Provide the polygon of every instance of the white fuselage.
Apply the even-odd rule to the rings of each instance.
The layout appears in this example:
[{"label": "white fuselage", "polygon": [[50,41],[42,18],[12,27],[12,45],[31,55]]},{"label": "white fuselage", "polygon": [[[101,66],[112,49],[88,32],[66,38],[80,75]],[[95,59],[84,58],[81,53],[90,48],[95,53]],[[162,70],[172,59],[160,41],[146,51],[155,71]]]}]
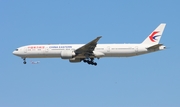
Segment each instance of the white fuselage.
[{"label": "white fuselage", "polygon": [[79,62],[83,61],[86,63],[97,66],[96,65],[98,64],[95,61],[94,63],[94,58],[111,57],[127,57],[140,55],[165,49],[165,45],[164,47],[163,44],[159,44],[159,42],[163,32],[166,25],[165,23],[161,23],[142,43],[138,44],[99,44],[97,43],[102,36],[100,36],[94,39],[86,44],[59,44],[39,45],[31,45],[23,46],[13,51],[13,54],[22,58],[23,58],[24,62],[22,63],[26,64],[26,58],[56,58],[69,59],[70,62]]},{"label": "white fuselage", "polygon": [[[70,50],[73,51],[79,48],[85,44],[51,44],[49,45],[29,45],[21,47],[15,50],[13,53],[14,54],[20,57],[25,58],[56,58],[61,57],[61,53],[64,51]],[[159,48],[155,49],[151,49],[151,50],[146,49],[147,47],[147,45],[141,44],[97,44],[97,45],[93,52],[96,53],[100,52],[104,54],[100,57],[127,57],[139,55],[148,53],[160,50]],[[83,56],[79,56],[78,58],[85,58],[84,54]]]}]

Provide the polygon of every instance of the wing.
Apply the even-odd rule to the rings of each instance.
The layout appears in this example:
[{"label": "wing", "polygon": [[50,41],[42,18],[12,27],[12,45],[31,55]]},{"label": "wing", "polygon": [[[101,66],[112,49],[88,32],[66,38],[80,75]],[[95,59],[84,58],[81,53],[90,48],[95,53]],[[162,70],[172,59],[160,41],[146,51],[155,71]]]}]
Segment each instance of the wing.
[{"label": "wing", "polygon": [[98,41],[102,36],[100,36],[90,42],[75,50],[75,52],[77,55],[80,54],[82,55],[94,53],[93,52],[96,46]]}]

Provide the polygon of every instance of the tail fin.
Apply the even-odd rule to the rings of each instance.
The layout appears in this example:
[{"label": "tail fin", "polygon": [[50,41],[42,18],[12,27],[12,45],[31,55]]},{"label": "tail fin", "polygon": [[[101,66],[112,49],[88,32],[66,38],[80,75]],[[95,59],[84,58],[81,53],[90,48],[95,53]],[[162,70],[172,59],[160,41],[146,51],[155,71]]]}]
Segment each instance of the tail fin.
[{"label": "tail fin", "polygon": [[159,42],[163,33],[164,29],[166,25],[165,23],[161,23],[148,37],[142,42],[142,44],[146,44],[153,45],[159,44]]}]

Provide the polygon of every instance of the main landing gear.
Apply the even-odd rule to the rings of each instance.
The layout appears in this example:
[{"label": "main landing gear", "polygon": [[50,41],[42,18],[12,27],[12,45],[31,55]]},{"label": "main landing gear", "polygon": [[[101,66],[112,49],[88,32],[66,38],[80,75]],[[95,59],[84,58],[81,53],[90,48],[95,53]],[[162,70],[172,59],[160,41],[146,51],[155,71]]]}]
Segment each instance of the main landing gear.
[{"label": "main landing gear", "polygon": [[23,64],[26,64],[26,58],[23,58]]},{"label": "main landing gear", "polygon": [[98,63],[94,62],[94,58],[89,59],[91,60],[87,59],[88,60],[85,59],[83,60],[84,62],[89,64],[94,65],[96,66],[97,64]]}]

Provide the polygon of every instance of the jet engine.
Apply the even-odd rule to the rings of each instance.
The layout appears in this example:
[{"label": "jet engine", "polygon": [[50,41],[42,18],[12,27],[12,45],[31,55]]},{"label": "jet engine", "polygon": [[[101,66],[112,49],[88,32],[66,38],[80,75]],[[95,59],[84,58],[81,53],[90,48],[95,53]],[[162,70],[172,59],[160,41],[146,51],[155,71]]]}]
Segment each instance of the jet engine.
[{"label": "jet engine", "polygon": [[81,62],[81,59],[79,58],[72,58],[68,60],[70,61],[68,62],[74,63]]},{"label": "jet engine", "polygon": [[101,52],[93,51],[94,56],[98,58],[105,56],[103,55],[105,54]]},{"label": "jet engine", "polygon": [[69,50],[65,50],[61,52],[61,58],[64,59],[71,59],[74,55],[75,57],[75,53],[73,51]]}]

